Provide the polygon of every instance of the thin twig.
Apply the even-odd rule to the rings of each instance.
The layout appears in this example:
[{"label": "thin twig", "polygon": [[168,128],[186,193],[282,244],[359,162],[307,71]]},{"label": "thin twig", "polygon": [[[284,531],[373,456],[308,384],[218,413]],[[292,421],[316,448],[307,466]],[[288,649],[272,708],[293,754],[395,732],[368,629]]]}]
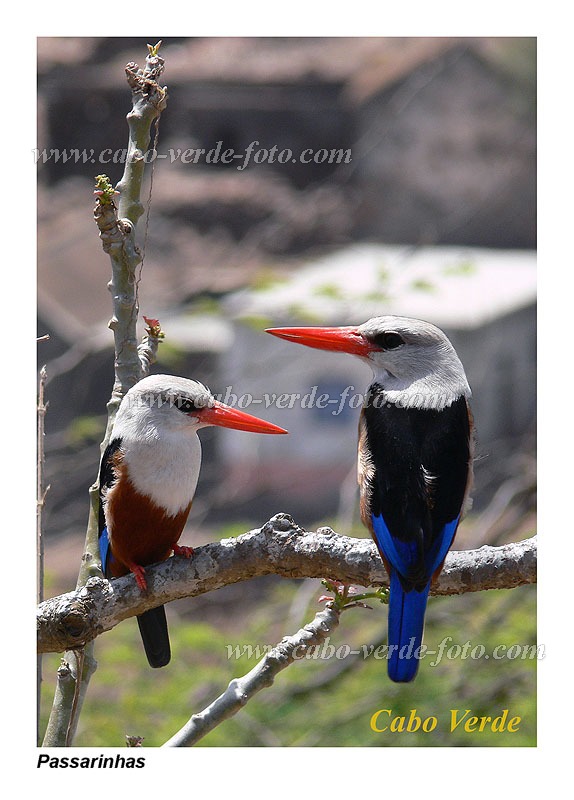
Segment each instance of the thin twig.
[{"label": "thin twig", "polygon": [[42,514],[45,503],[46,495],[50,487],[45,488],[43,483],[44,475],[45,452],[44,448],[45,442],[45,419],[47,408],[45,401],[45,388],[47,377],[46,367],[44,365],[40,370],[37,412],[37,515],[37,599],[38,603],[42,602],[44,589],[43,585],[44,565],[44,547],[42,525]]},{"label": "thin twig", "polygon": [[320,645],[338,625],[341,613],[334,603],[329,603],[325,609],[315,615],[313,621],[302,628],[294,635],[283,638],[279,644],[264,656],[258,664],[245,676],[232,680],[225,691],[203,711],[193,715],[183,728],[165,743],[164,747],[190,747],[194,745],[225,720],[239,712],[252,697],[263,689],[271,686],[278,674],[296,660],[304,657],[309,648]]},{"label": "thin twig", "polygon": [[[45,417],[47,410],[47,405],[45,401],[45,389],[47,377],[46,367],[42,366],[40,372],[37,411],[37,509],[36,513],[37,519],[37,602],[41,603],[44,598],[44,547],[42,521],[42,514],[46,497],[50,487],[44,487],[45,441]],[[37,655],[37,735],[39,740],[39,729],[42,677],[42,654]]]}]

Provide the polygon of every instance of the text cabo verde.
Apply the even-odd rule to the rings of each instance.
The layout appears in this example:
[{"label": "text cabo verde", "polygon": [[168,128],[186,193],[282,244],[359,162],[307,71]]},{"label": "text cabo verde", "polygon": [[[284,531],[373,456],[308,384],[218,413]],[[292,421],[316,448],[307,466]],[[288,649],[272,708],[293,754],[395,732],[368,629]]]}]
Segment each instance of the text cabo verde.
[{"label": "text cabo verde", "polygon": [[[496,733],[513,733],[517,731],[521,722],[521,717],[517,716],[509,717],[509,709],[504,709],[496,716],[481,716],[473,715],[471,709],[451,709],[448,725],[449,732],[460,730],[466,733],[472,733],[490,731]],[[370,718],[370,728],[377,733],[389,732],[394,733],[413,733],[419,731],[429,733],[435,730],[439,724],[439,718],[433,715],[422,717],[417,714],[417,709],[411,709],[409,715],[395,715],[391,709],[379,709]]]}]

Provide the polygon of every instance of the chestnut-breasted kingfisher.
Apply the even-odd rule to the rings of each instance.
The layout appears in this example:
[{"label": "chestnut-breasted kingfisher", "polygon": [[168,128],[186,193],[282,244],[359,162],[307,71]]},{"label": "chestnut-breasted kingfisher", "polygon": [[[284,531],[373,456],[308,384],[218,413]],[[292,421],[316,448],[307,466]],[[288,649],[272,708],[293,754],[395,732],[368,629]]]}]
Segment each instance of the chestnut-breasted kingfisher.
[{"label": "chestnut-breasted kingfisher", "polygon": [[[203,384],[193,380],[169,375],[153,375],[140,380],[123,397],[117,412],[108,445],[102,457],[99,480],[100,492],[99,539],[102,569],[106,577],[111,578],[133,573],[141,591],[147,590],[145,567],[167,559],[172,553],[187,558],[192,556],[192,548],[177,545],[192,505],[201,466],[201,445],[197,433],[201,428],[212,425],[265,434],[285,434],[284,429],[217,401]],[[152,667],[164,667],[171,659],[169,636],[164,606],[158,606],[139,615],[137,619],[147,658]]]},{"label": "chestnut-breasted kingfisher", "polygon": [[376,544],[390,578],[388,624],[388,675],[395,682],[413,681],[418,669],[427,601],[431,584],[440,572],[466,506],[472,478],[473,442],[473,422],[468,400],[471,393],[464,369],[449,339],[439,328],[425,321],[397,316],[380,316],[361,325],[331,328],[274,328],[267,331],[280,338],[322,350],[352,353],[371,365],[373,375],[359,419],[358,474],[361,516]]}]

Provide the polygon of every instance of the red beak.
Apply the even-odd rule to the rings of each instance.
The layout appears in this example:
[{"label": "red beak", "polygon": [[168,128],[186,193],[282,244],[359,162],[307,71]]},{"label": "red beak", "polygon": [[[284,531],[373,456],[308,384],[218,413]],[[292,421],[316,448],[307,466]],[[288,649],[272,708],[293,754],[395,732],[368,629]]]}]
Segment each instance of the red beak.
[{"label": "red beak", "polygon": [[309,327],[269,328],[266,332],[283,339],[322,350],[343,352],[366,357],[375,347],[353,326],[347,327]]},{"label": "red beak", "polygon": [[239,410],[230,407],[216,400],[212,407],[203,408],[197,415],[202,422],[212,425],[234,429],[259,433],[274,434],[287,434],[288,431],[280,427]]}]

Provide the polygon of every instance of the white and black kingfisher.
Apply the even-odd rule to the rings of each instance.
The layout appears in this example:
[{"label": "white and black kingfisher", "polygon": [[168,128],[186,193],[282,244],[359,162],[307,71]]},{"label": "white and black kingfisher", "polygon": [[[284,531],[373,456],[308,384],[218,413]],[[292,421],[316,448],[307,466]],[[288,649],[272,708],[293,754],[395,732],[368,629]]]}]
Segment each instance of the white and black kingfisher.
[{"label": "white and black kingfisher", "polygon": [[357,327],[313,328],[274,328],[267,331],[273,335],[317,349],[350,353],[367,360],[374,373],[361,414],[359,424],[358,479],[360,488],[362,521],[372,534],[390,577],[388,636],[389,653],[388,674],[393,681],[408,682],[414,679],[418,669],[427,600],[431,583],[439,574],[463,513],[472,480],[473,424],[468,399],[471,393],[463,367],[451,343],[442,331],[426,321],[396,316],[380,316]]},{"label": "white and black kingfisher", "polygon": [[[114,422],[110,442],[103,455],[100,470],[99,546],[103,572],[108,578],[119,577],[132,572],[141,591],[147,590],[145,567],[167,559],[172,553],[187,558],[192,556],[192,549],[178,544],[192,505],[201,465],[202,453],[198,432],[201,428],[212,425],[265,434],[286,434],[284,429],[217,401],[203,384],[189,379],[167,375],[153,375],[140,380],[123,397]],[[170,661],[170,644],[164,606],[156,606],[137,617],[148,662],[153,667],[162,667]]]}]

